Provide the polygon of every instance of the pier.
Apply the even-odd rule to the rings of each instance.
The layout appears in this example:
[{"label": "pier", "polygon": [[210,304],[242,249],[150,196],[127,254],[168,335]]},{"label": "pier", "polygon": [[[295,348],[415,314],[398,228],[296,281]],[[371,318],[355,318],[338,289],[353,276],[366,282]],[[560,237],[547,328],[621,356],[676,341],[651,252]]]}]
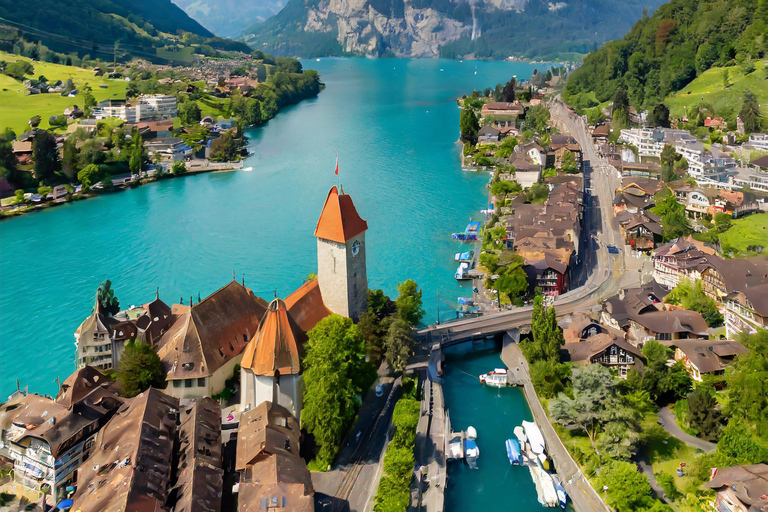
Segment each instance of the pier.
[{"label": "pier", "polygon": [[446,411],[441,384],[426,379],[424,386],[424,393],[421,403],[420,416],[417,428],[415,453],[416,463],[419,468],[416,481],[412,487],[411,504],[409,511],[443,512],[445,505],[445,489],[447,481],[447,473],[446,458],[448,443],[450,439],[450,422]]},{"label": "pier", "polygon": [[545,440],[548,453],[552,459],[555,467],[563,482],[563,485],[577,512],[609,512],[610,510],[588,481],[570,455],[552,426],[544,410],[531,381],[528,364],[519,346],[519,334],[517,330],[512,330],[503,336],[502,360],[509,370],[523,382],[524,393],[535,422],[539,428]]}]

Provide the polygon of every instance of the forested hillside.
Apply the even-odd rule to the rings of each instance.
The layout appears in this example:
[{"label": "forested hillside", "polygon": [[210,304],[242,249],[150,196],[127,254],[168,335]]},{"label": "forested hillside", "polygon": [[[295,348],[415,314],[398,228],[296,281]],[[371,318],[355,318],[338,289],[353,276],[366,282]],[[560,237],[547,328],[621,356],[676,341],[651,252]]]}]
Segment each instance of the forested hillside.
[{"label": "forested hillside", "polygon": [[[117,56],[133,56],[174,60],[177,55],[181,61],[192,53],[179,51],[184,47],[197,45],[196,53],[213,54],[216,48],[220,49],[249,51],[244,44],[216,37],[169,0],[36,0],[33,4],[4,0],[0,2],[0,24],[15,28],[26,41],[39,42],[56,52],[101,58],[114,57],[116,41],[118,45]],[[7,39],[2,49],[13,51],[8,45],[21,42]]]},{"label": "forested hillside", "polygon": [[[768,48],[768,0],[673,0],[661,6],[651,17],[644,16],[623,39],[607,43],[598,50],[589,54],[580,68],[570,75],[563,96],[568,103],[579,108],[590,107],[612,99],[621,85],[625,86],[630,106],[649,108],[661,102],[671,93],[680,90],[705,71],[713,67],[739,65],[746,74],[755,72],[755,61],[765,55]],[[727,80],[723,80],[723,87],[727,87]]]}]

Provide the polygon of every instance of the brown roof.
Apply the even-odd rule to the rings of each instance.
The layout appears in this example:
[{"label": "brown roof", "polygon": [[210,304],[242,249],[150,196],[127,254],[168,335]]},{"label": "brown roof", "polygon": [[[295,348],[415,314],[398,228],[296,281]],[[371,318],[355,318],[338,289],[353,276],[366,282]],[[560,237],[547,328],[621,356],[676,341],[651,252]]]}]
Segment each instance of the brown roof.
[{"label": "brown roof", "polygon": [[145,332],[145,338],[147,342],[154,345],[161,335],[170,328],[176,319],[176,317],[169,306],[159,299],[159,293],[153,301],[144,306],[145,312],[135,320],[136,325]]},{"label": "brown roof", "polygon": [[221,437],[221,409],[219,403],[207,397],[195,401],[192,405],[182,406],[180,413],[178,459],[175,464],[177,471],[176,482],[170,498],[173,503],[173,512],[220,512],[221,506],[223,479]]},{"label": "brown roof", "polygon": [[621,337],[614,333],[602,332],[581,342],[567,343],[563,345],[563,349],[567,351],[568,357],[566,361],[590,363],[592,359],[601,354],[614,345],[630,353],[644,362],[645,358],[640,350],[627,342]]},{"label": "brown roof", "polygon": [[764,169],[768,169],[768,155],[766,155],[752,160],[750,163],[755,166],[760,167]]},{"label": "brown roof", "polygon": [[97,435],[88,461],[80,467],[78,474],[78,485],[72,509],[84,512],[158,512],[168,510],[166,506],[172,470],[172,451],[179,405],[179,401],[151,387],[125,404]]},{"label": "brown roof", "polygon": [[768,464],[756,464],[755,465],[733,466],[720,469],[712,480],[703,484],[709,488],[719,490],[725,487],[729,487],[740,501],[748,507],[749,512],[768,512],[768,500],[766,496],[768,492]]},{"label": "brown roof", "polygon": [[334,186],[329,192],[313,236],[333,241],[343,243],[367,230],[367,222],[360,217],[349,195],[343,193],[339,194],[338,189]]},{"label": "brown roof", "polygon": [[285,304],[288,310],[289,315],[294,319],[301,329],[307,332],[313,328],[318,322],[333,313],[325,306],[317,278],[306,282],[285,299]]},{"label": "brown roof", "polygon": [[239,423],[236,462],[236,469],[241,470],[270,455],[297,456],[299,452],[300,432],[298,422],[286,408],[271,402],[263,402],[256,407],[242,414]]},{"label": "brown roof", "polygon": [[768,284],[761,284],[763,285],[753,286],[748,288],[743,292],[755,312],[764,317],[768,317]]},{"label": "brown roof", "polygon": [[158,353],[167,371],[167,379],[197,378],[210,376],[222,366],[241,353],[256,333],[267,306],[265,301],[255,296],[250,290],[233,280],[179,316],[175,323],[160,339]]},{"label": "brown roof", "polygon": [[666,345],[677,347],[698,370],[702,373],[708,373],[724,369],[732,360],[736,355],[747,353],[748,349],[736,341],[730,340],[681,339],[661,342]]},{"label": "brown roof", "polygon": [[289,510],[293,512],[314,512],[314,490],[312,486],[311,477],[305,463],[300,457],[277,454],[268,457],[247,468],[239,489],[239,512],[254,512],[266,509],[267,504],[272,503],[282,510]]},{"label": "brown roof", "polygon": [[56,402],[65,407],[70,408],[76,403],[80,402],[93,393],[99,388],[103,388],[114,395],[114,382],[92,366],[84,366],[76,371],[64,380],[56,397]]},{"label": "brown roof", "polygon": [[246,347],[240,367],[251,370],[257,375],[273,376],[277,373],[283,375],[300,373],[300,352],[303,352],[303,345],[306,340],[306,335],[290,316],[283,301],[275,298],[270,304],[258,328],[257,332]]},{"label": "brown roof", "polygon": [[698,335],[702,335],[707,333],[709,328],[706,322],[698,312],[680,309],[679,310],[647,312],[641,314],[631,315],[632,320],[649,330],[655,333],[688,333]]},{"label": "brown roof", "polygon": [[585,335],[590,329],[594,328],[598,333],[605,332],[607,329],[596,321],[592,320],[589,316],[583,313],[574,313],[559,323],[563,331],[564,340],[567,343],[579,342],[583,339],[587,339]]},{"label": "brown roof", "polygon": [[596,126],[594,130],[592,132],[592,136],[595,137],[606,137],[610,135],[609,125],[605,124],[601,124],[601,125]]}]

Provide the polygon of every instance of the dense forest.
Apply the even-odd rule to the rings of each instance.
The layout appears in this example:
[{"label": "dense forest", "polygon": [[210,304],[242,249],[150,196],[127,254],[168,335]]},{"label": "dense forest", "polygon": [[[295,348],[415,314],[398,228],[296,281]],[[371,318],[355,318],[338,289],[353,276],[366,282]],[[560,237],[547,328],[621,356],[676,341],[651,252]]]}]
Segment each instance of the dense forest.
[{"label": "dense forest", "polygon": [[[95,58],[128,57],[132,56],[152,59],[183,60],[192,54],[182,49],[192,47],[196,53],[213,54],[217,49],[250,51],[243,43],[216,37],[169,0],[37,0],[33,8],[22,2],[0,1],[0,24],[16,29],[25,41],[39,42],[56,52],[67,54],[88,55]],[[17,40],[2,40],[4,46],[13,45]],[[179,54],[178,59],[174,59],[174,52]],[[7,51],[14,51],[10,48],[3,47]]]},{"label": "dense forest", "polygon": [[586,57],[582,66],[570,75],[563,96],[568,103],[579,108],[587,108],[612,99],[620,86],[625,87],[630,106],[650,108],[660,103],[672,92],[680,90],[699,75],[711,67],[740,65],[747,72],[755,69],[753,62],[765,55],[768,48],[768,0],[672,0],[659,8],[651,17],[643,16],[623,39],[607,43]]}]

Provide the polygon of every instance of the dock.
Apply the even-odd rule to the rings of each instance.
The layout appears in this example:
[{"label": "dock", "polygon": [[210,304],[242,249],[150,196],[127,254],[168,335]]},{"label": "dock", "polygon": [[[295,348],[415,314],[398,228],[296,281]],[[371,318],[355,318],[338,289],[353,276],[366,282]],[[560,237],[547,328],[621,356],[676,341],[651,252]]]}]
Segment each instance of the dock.
[{"label": "dock", "polygon": [[419,468],[416,479],[411,489],[411,504],[407,510],[415,512],[443,512],[445,504],[445,498],[444,493],[447,482],[447,471],[446,462],[447,444],[450,440],[450,421],[446,412],[441,384],[426,379],[424,386],[424,391],[421,403],[420,416],[417,426],[415,455],[416,463]]},{"label": "dock", "polygon": [[552,426],[544,410],[531,381],[528,364],[519,346],[519,333],[518,329],[512,329],[503,335],[502,360],[509,370],[522,381],[524,393],[535,422],[539,428],[545,440],[547,451],[553,462],[558,474],[562,478],[563,485],[577,512],[609,512],[610,510],[588,481],[570,455]]}]

